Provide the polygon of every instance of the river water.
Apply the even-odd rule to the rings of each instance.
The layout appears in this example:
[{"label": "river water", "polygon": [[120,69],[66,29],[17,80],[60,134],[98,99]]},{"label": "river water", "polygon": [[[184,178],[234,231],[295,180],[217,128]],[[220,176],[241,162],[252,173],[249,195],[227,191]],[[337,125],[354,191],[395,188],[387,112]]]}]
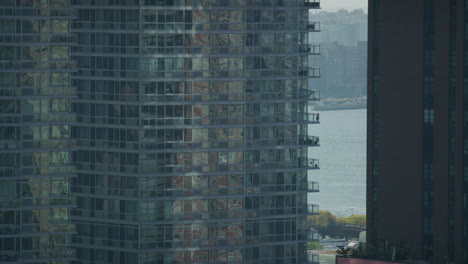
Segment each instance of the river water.
[{"label": "river water", "polygon": [[309,153],[309,157],[314,158],[316,157],[320,159],[320,171],[309,171],[309,179],[315,181],[319,181],[320,187],[320,193],[310,193],[308,199],[310,203],[319,204],[320,210],[327,210],[338,216],[349,216],[353,214],[366,214],[366,109],[353,110],[324,111],[320,112],[320,125],[310,125],[308,134],[320,136],[320,147],[316,148],[310,148]]}]

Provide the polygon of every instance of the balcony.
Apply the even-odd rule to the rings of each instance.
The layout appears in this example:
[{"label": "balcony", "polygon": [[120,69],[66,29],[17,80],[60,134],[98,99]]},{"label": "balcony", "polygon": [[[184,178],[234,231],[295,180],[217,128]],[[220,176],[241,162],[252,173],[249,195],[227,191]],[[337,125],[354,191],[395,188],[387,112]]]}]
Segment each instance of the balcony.
[{"label": "balcony", "polygon": [[318,182],[308,181],[307,184],[301,184],[299,187],[299,189],[308,191],[309,192],[319,192],[319,184]]},{"label": "balcony", "polygon": [[297,209],[297,212],[300,214],[314,215],[318,215],[319,213],[319,206],[315,204],[302,204],[304,205],[299,205]]},{"label": "balcony", "polygon": [[308,253],[306,257],[300,258],[298,263],[305,264],[319,264],[319,256],[318,254]]},{"label": "balcony", "polygon": [[308,76],[310,78],[319,78],[320,76],[320,68],[307,68],[299,71],[298,75],[301,76]]},{"label": "balcony", "polygon": [[319,235],[317,230],[313,229],[306,229],[308,230],[303,230],[299,235],[298,239],[301,240],[314,241],[318,241],[319,239]]},{"label": "balcony", "polygon": [[312,55],[320,55],[320,45],[307,45],[299,47],[299,52],[304,53],[308,53]]},{"label": "balcony", "polygon": [[313,32],[320,32],[320,22],[315,22],[311,21],[307,24],[306,28],[308,31]]},{"label": "balcony", "polygon": [[304,6],[308,7],[310,9],[316,9],[320,8],[320,0],[305,0],[304,2]]},{"label": "balcony", "polygon": [[320,238],[317,230],[311,228],[309,229],[300,230],[297,238],[299,240],[305,240],[309,242],[312,241],[318,241]]},{"label": "balcony", "polygon": [[311,101],[319,101],[320,99],[320,93],[318,90],[300,89],[299,91],[299,95],[300,99],[305,98]]},{"label": "balcony", "polygon": [[314,229],[310,229],[312,230],[307,231],[307,240],[309,240],[318,241],[320,238],[318,231]]},{"label": "balcony", "polygon": [[299,140],[299,144],[301,145],[314,146],[319,146],[319,137],[317,136],[305,136]]},{"label": "balcony", "polygon": [[306,232],[306,239],[310,241],[318,241],[319,239],[319,234],[317,230],[315,230],[311,229]]},{"label": "balcony", "polygon": [[307,204],[307,214],[311,215],[315,215],[319,214],[319,206],[315,204]]},{"label": "balcony", "polygon": [[315,169],[319,169],[319,161],[318,159],[300,158],[298,161],[298,166],[302,168]]},{"label": "balcony", "polygon": [[297,121],[304,121],[308,123],[315,124],[321,123],[319,121],[319,113],[306,113],[306,114],[299,116],[299,120]]}]

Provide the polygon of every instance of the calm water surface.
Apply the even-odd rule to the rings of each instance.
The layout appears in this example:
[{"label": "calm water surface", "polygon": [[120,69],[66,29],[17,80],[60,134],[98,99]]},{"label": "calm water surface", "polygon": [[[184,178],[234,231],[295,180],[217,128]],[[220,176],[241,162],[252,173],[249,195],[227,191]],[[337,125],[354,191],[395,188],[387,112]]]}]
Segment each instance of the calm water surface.
[{"label": "calm water surface", "polygon": [[316,135],[320,136],[320,148],[310,148],[309,157],[316,157],[320,159],[320,170],[308,172],[310,180],[319,181],[320,185],[320,192],[308,194],[309,203],[319,204],[320,210],[327,210],[338,216],[348,216],[354,214],[366,214],[366,207],[366,109],[360,110],[350,110],[328,111],[320,112],[320,125],[310,125],[309,130],[311,135]]}]

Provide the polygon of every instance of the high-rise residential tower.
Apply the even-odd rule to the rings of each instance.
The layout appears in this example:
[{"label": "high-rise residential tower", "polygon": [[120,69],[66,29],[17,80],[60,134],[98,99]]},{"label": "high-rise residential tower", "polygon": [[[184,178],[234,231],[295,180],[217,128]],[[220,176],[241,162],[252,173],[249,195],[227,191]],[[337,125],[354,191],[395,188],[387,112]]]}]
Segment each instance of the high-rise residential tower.
[{"label": "high-rise residential tower", "polygon": [[318,47],[308,42],[308,33],[319,30],[319,23],[309,22],[309,10],[321,7],[317,0],[0,0],[0,207],[0,262],[57,264],[230,263],[316,263],[318,257],[307,253],[306,242],[317,240],[317,233],[307,227],[306,216],[318,212],[318,206],[307,203],[307,194],[318,190],[318,184],[307,180],[308,170],[319,169],[318,161],[307,156],[309,147],[318,146],[318,137],[309,135],[309,125],[320,122],[318,114],[308,112],[308,101],[318,100],[318,91],[308,89],[308,80],[319,76],[319,70],[308,66],[308,55],[318,54]]},{"label": "high-rise residential tower", "polygon": [[376,246],[388,245],[412,259],[424,259],[436,263],[468,263],[468,70],[468,30],[466,22],[468,18],[468,2],[463,0],[431,0],[397,1],[370,0],[369,5],[369,16],[368,133],[368,241]]},{"label": "high-rise residential tower", "polygon": [[319,75],[318,69],[309,67],[307,58],[315,47],[308,43],[308,32],[319,30],[319,23],[309,23],[309,8],[320,8],[317,1],[291,0],[73,0],[72,5],[77,13],[77,20],[73,22],[73,32],[77,35],[78,45],[73,48],[72,55],[78,66],[78,72],[73,77],[73,85],[78,88],[78,97],[73,106],[79,124],[72,129],[79,148],[73,158],[79,177],[72,183],[78,206],[71,217],[78,228],[72,244],[77,248],[77,263],[312,263],[318,259],[307,255],[306,242],[317,239],[317,235],[307,227],[306,216],[317,212],[319,207],[307,203],[307,193],[317,190],[317,184],[308,182],[307,175],[309,170],[318,168],[318,161],[308,156],[308,148],[318,145],[318,138],[309,136],[308,126],[319,121],[318,114],[307,113],[308,101],[318,99],[318,92],[308,89],[308,79]]},{"label": "high-rise residential tower", "polygon": [[36,263],[41,264],[66,263],[75,256],[69,245],[74,227],[70,222],[70,208],[76,205],[70,193],[71,178],[75,175],[71,157],[76,148],[75,141],[71,139],[71,126],[76,122],[71,107],[71,101],[76,95],[76,90],[72,87],[70,77],[76,66],[70,57],[71,47],[74,40],[70,33],[71,21],[74,17],[68,0],[35,1],[31,0],[1,0],[0,5],[0,263]]}]

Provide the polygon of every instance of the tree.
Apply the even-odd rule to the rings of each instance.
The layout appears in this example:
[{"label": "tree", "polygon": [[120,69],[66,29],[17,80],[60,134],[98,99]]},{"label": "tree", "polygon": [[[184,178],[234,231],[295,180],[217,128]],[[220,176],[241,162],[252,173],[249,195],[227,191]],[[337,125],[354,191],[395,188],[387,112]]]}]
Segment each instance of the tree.
[{"label": "tree", "polygon": [[310,226],[319,230],[324,229],[330,228],[331,227],[336,226],[337,220],[336,216],[332,214],[328,211],[322,210],[320,210],[318,215],[308,216],[308,222]]},{"label": "tree", "polygon": [[345,217],[341,217],[337,219],[338,224],[344,225],[342,224],[352,225],[356,225],[365,226],[366,224],[366,216],[364,215],[351,215],[353,216]]},{"label": "tree", "polygon": [[354,9],[354,10],[350,12],[350,14],[355,15],[365,15],[365,14],[364,10],[360,9]]},{"label": "tree", "polygon": [[308,242],[307,245],[307,249],[310,250],[320,250],[324,248],[324,246],[318,242],[316,241],[312,241],[314,242]]}]

